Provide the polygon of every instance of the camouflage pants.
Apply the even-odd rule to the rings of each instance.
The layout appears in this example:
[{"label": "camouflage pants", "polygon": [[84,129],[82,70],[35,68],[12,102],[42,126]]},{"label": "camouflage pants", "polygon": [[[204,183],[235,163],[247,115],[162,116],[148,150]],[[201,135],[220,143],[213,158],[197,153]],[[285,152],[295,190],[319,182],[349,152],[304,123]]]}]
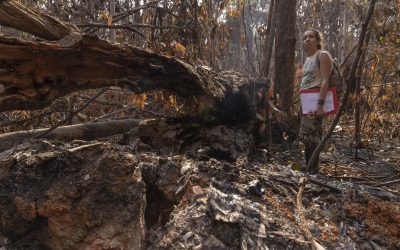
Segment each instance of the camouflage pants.
[{"label": "camouflage pants", "polygon": [[316,118],[306,115],[302,115],[301,118],[300,126],[299,139],[301,141],[305,144],[318,144],[320,141],[322,137],[323,132],[322,125],[322,117],[318,117]]},{"label": "camouflage pants", "polygon": [[[302,116],[301,119],[300,129],[299,136],[299,140],[305,144],[305,155],[306,165],[308,164],[311,158],[312,154],[316,148],[322,137],[323,132],[322,125],[322,117],[317,118],[309,116]],[[314,174],[319,172],[319,154],[315,159],[310,165],[309,172]],[[301,170],[306,170],[305,167]]]}]

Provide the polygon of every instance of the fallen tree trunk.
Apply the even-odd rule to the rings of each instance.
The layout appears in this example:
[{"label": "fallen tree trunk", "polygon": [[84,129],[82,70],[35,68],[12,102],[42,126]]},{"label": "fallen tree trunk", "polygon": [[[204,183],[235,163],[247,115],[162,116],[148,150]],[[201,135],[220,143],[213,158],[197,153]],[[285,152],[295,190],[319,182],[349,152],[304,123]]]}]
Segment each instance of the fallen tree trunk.
[{"label": "fallen tree trunk", "polygon": [[33,109],[43,107],[50,104],[55,99],[74,91],[97,88],[107,86],[118,86],[128,88],[132,91],[137,93],[153,90],[168,90],[184,97],[197,96],[199,107],[200,116],[207,116],[205,120],[215,120],[216,117],[226,121],[249,121],[255,114],[254,109],[255,87],[256,83],[250,84],[249,80],[239,74],[232,72],[215,73],[206,67],[192,65],[175,58],[165,56],[145,50],[126,45],[122,46],[110,44],[95,37],[85,36],[81,37],[77,36],[78,39],[68,46],[63,46],[59,43],[35,43],[0,37],[0,81],[0,112],[15,109]]},{"label": "fallen tree trunk", "polygon": [[49,40],[59,40],[73,32],[78,30],[74,25],[67,23],[61,21],[51,16],[37,11],[29,8],[16,1],[12,0],[2,0],[0,3],[0,25],[13,28],[30,33],[36,36]]},{"label": "fallen tree trunk", "polygon": [[[125,120],[120,120],[106,121],[90,123],[78,124],[67,126],[59,127],[47,134],[43,136],[44,138],[62,140],[66,141],[73,140],[91,140],[123,133],[129,131],[135,127],[146,124],[147,120],[127,119]],[[0,134],[0,152],[10,148],[17,144],[21,143],[23,141],[40,136],[46,132],[49,128],[41,128],[41,129],[13,132],[4,134]]]},{"label": "fallen tree trunk", "polygon": [[[212,71],[206,67],[193,65],[172,57],[168,57],[149,51],[126,45],[113,45],[96,37],[75,35],[67,37],[72,39],[67,46],[62,45],[63,41],[52,44],[48,43],[28,42],[10,38],[0,37],[0,95],[0,112],[15,109],[37,109],[48,105],[57,98],[75,91],[110,86],[118,86],[139,93],[151,90],[168,90],[185,97],[200,96],[206,96],[208,104],[218,106],[225,98],[238,94],[243,96],[247,103],[252,102],[253,88],[247,88],[249,80],[236,73],[229,72],[217,73]],[[249,113],[248,109],[243,113]]]},{"label": "fallen tree trunk", "polygon": [[6,0],[0,2],[0,25],[19,29],[49,40],[59,40],[53,43],[19,41],[21,40],[0,37],[0,100],[0,112],[15,109],[34,109],[44,107],[59,97],[75,91],[110,86],[118,86],[128,88],[134,92],[144,92],[148,90],[165,89],[184,96],[207,96],[212,100],[217,102],[227,95],[235,94],[243,84],[249,83],[244,78],[239,81],[214,72],[205,67],[198,65],[192,65],[172,57],[168,57],[146,50],[126,45],[113,45],[96,37],[82,36],[73,25],[62,22],[53,17],[28,8],[15,1]]},{"label": "fallen tree trunk", "polygon": [[177,59],[163,56],[156,53],[129,46],[112,45],[95,37],[84,36],[70,46],[66,47],[56,44],[28,42],[0,37],[0,82],[3,86],[3,91],[0,95],[0,111],[15,109],[28,109],[46,106],[59,97],[74,91],[109,86],[127,87],[134,92],[143,92],[147,90],[162,89],[167,89],[185,96],[210,94],[215,97],[223,97],[225,92],[223,86],[216,86],[213,81],[206,83],[194,67]]}]

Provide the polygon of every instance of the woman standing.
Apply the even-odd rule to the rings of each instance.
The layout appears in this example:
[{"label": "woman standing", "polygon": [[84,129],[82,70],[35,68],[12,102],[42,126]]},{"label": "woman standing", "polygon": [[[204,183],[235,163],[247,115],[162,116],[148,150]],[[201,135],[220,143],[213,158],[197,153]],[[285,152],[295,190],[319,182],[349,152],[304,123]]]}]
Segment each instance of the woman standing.
[{"label": "woman standing", "polygon": [[[306,165],[308,165],[310,158],[322,137],[322,119],[324,115],[323,107],[329,86],[329,79],[333,68],[332,57],[328,51],[322,50],[322,40],[321,33],[314,29],[307,29],[303,35],[303,45],[307,58],[303,66],[303,73],[300,87],[300,91],[304,90],[315,89],[320,92],[318,102],[315,103],[315,107],[313,111],[309,113],[301,115],[299,139],[305,144],[305,153]],[[319,172],[319,153],[314,162],[311,162],[309,172],[314,174]]]}]

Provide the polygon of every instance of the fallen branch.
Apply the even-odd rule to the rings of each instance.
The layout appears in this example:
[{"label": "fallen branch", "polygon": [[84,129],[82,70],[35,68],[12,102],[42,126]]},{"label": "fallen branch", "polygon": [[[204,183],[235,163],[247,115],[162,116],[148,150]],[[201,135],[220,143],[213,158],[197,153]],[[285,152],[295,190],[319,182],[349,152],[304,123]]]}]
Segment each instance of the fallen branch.
[{"label": "fallen branch", "polygon": [[78,29],[74,26],[72,24],[63,22],[51,16],[29,8],[14,0],[2,0],[0,3],[0,25],[17,29],[23,31],[27,32],[36,36],[49,40],[59,40],[73,32],[78,32]]},{"label": "fallen branch", "polygon": [[373,185],[376,187],[378,187],[392,184],[399,183],[400,183],[400,179],[395,180],[391,181],[390,181],[377,184]]},{"label": "fallen branch", "polygon": [[323,187],[327,188],[336,193],[341,194],[342,192],[342,190],[338,188],[333,186],[326,183],[324,183],[315,179],[311,177],[309,177],[308,181],[314,184],[319,185]]},{"label": "fallen branch", "polygon": [[268,233],[272,235],[281,236],[299,243],[300,245],[303,244],[308,244],[308,242],[301,239],[300,239],[294,235],[293,235],[286,233],[278,231],[269,231]]},{"label": "fallen branch", "polygon": [[[43,138],[69,141],[81,139],[82,140],[90,140],[124,133],[129,131],[134,127],[143,125],[152,120],[149,119],[145,120],[131,119],[127,119],[125,120],[117,120],[88,123],[79,124],[59,127],[43,136]],[[49,128],[43,128],[34,130],[12,132],[0,135],[0,152],[8,149],[22,142],[43,134]]]},{"label": "fallen branch", "polygon": [[80,108],[66,118],[50,128],[42,133],[43,134],[39,134],[36,136],[34,136],[35,139],[42,138],[53,131],[57,128],[64,124],[68,121],[70,120],[80,112],[83,110],[91,103],[102,94],[108,90],[110,88],[105,88],[102,90],[88,101]]},{"label": "fallen branch", "polygon": [[112,116],[119,113],[131,110],[136,109],[136,110],[140,108],[137,106],[132,106],[130,107],[119,109],[115,111],[105,114],[94,119],[88,122],[88,123],[92,123],[102,119],[105,118]]},{"label": "fallen branch", "polygon": [[[142,93],[155,90],[167,90],[184,98],[197,98],[201,101],[195,105],[204,106],[199,112],[203,119],[214,120],[246,121],[253,118],[254,114],[254,95],[249,87],[249,80],[242,75],[230,72],[217,73],[208,68],[196,63],[191,64],[173,57],[166,56],[150,51],[127,45],[113,44],[92,36],[83,35],[71,29],[71,33],[54,43],[44,42],[34,42],[23,41],[13,38],[0,37],[0,112],[18,109],[38,109],[46,106],[56,99],[69,93],[82,90],[113,86],[124,88],[136,93]],[[39,19],[41,15],[31,10],[33,18]],[[148,3],[147,7],[156,6],[158,1]],[[47,29],[51,29],[50,23],[42,23]],[[123,15],[117,15],[115,21]],[[5,3],[16,3],[11,0]],[[9,14],[6,18],[13,19]]]},{"label": "fallen branch", "polygon": [[186,30],[190,30],[190,28],[174,26],[164,26],[145,24],[138,24],[118,25],[111,25],[100,23],[84,23],[80,24],[75,24],[79,27],[101,28],[118,29],[127,29],[131,30],[136,27],[136,28],[140,28],[165,29],[173,29]]},{"label": "fallen branch", "polygon": [[76,147],[68,149],[68,152],[73,153],[77,152],[78,151],[91,148],[103,145],[105,143],[101,142],[97,142],[95,143],[83,145]]},{"label": "fallen branch", "polygon": [[[77,24],[78,27],[94,28],[98,29],[100,28],[117,29],[126,29],[132,31],[140,36],[145,39],[147,38],[142,34],[142,33],[137,30],[131,25],[116,25],[98,24]],[[90,29],[89,31],[85,33],[88,34],[92,33]]]},{"label": "fallen branch", "polygon": [[381,176],[377,175],[365,176],[361,175],[359,176],[328,176],[330,177],[340,179],[363,179],[361,180],[372,178],[377,178],[375,179],[383,178],[387,178],[390,176]]},{"label": "fallen branch", "polygon": [[36,119],[46,116],[48,116],[54,113],[59,112],[63,112],[65,113],[70,111],[64,111],[66,110],[60,111],[56,111],[52,110],[52,111],[43,112],[39,114],[32,116],[31,116],[27,118],[20,119],[8,121],[1,123],[0,122],[0,127],[5,127],[9,126],[23,123]]},{"label": "fallen branch", "polygon": [[300,222],[301,225],[300,225],[307,238],[311,244],[313,249],[315,250],[319,250],[326,249],[318,243],[316,241],[312,234],[307,225],[307,222],[304,215],[304,210],[302,204],[302,195],[304,191],[307,180],[307,178],[305,177],[301,177],[299,181],[299,190],[296,196],[296,207],[297,209]]}]

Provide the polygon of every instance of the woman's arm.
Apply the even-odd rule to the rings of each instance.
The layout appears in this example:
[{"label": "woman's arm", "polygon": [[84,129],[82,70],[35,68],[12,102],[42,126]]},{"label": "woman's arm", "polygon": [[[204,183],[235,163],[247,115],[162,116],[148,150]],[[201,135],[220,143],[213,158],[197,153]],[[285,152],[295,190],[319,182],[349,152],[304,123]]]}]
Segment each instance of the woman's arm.
[{"label": "woman's arm", "polygon": [[322,53],[320,56],[320,72],[322,80],[322,83],[320,89],[320,93],[317,110],[315,115],[318,116],[322,116],[324,113],[323,108],[323,104],[325,100],[329,87],[329,80],[332,68],[332,62],[328,55]]}]

